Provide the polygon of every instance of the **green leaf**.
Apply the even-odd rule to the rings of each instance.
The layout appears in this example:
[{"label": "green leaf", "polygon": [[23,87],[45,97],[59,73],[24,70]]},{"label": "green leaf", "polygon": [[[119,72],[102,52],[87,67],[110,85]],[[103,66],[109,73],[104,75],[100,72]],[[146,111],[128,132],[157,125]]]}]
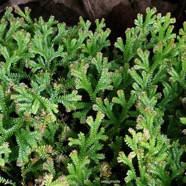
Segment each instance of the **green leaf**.
[{"label": "green leaf", "polygon": [[181,117],[180,120],[182,124],[186,125],[186,117]]},{"label": "green leaf", "polygon": [[37,113],[40,105],[40,103],[38,99],[35,99],[32,106],[32,113],[35,114]]}]

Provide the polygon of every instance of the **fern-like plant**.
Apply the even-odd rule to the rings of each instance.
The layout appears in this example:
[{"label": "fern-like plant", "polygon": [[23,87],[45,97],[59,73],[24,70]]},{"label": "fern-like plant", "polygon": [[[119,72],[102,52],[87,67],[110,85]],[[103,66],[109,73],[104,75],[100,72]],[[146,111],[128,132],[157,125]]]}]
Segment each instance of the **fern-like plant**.
[{"label": "fern-like plant", "polygon": [[108,38],[111,31],[105,26],[104,19],[95,21],[95,30],[91,29],[91,21],[85,21],[81,17],[78,24],[68,28],[64,23],[60,23],[51,16],[46,22],[42,17],[32,20],[29,9],[22,10],[15,5],[14,10],[8,7],[0,22],[0,172],[0,183],[6,185],[41,185],[45,186],[80,185],[98,185],[117,182],[121,185],[182,185],[186,183],[184,172],[186,168],[184,157],[185,153],[185,117],[186,103],[185,99],[186,57],[186,23],[178,34],[174,33],[174,26],[175,20],[169,13],[164,16],[156,13],[156,9],[147,8],[146,15],[139,14],[135,22],[135,27],[127,29],[123,38],[118,38],[113,51],[109,50],[110,42]]}]

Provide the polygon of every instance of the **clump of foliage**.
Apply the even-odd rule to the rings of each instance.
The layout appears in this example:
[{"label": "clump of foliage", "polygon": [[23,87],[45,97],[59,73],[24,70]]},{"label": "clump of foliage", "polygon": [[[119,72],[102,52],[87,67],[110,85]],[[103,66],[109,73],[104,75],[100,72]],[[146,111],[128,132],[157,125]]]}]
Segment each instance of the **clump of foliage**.
[{"label": "clump of foliage", "polygon": [[94,31],[90,29],[91,23],[80,18],[79,24],[73,27],[68,27],[63,23],[58,23],[52,16],[47,22],[41,18],[33,20],[30,17],[30,10],[26,8],[24,12],[16,6],[14,11],[9,7],[0,21],[0,171],[0,183],[12,185],[41,185],[48,186],[83,185],[101,185],[102,181],[119,180],[120,184],[135,185],[184,185],[186,181],[185,172],[186,166],[184,157],[185,153],[185,130],[184,125],[186,121],[186,88],[185,84],[186,72],[186,22],[178,35],[173,32],[175,20],[168,14],[164,16],[157,14],[155,9],[147,9],[145,18],[140,14],[135,21],[135,27],[126,30],[125,39],[118,38],[113,51],[109,50],[110,42],[108,38],[110,31],[102,20],[95,20],[96,27]]}]

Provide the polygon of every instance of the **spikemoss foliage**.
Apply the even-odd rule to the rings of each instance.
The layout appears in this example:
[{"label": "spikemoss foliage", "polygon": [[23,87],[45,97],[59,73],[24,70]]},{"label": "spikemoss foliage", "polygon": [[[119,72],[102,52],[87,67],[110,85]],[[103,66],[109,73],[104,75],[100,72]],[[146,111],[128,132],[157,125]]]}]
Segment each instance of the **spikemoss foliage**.
[{"label": "spikemoss foliage", "polygon": [[139,14],[135,21],[135,27],[126,30],[124,39],[118,37],[113,51],[109,50],[110,42],[108,38],[110,33],[103,20],[95,20],[96,27],[94,31],[90,29],[91,23],[80,18],[79,25],[68,27],[63,23],[58,23],[52,16],[47,22],[41,18],[33,20],[30,17],[30,12],[27,8],[23,11],[16,7],[14,11],[9,7],[0,21],[0,173],[0,183],[7,185],[36,185],[53,186],[98,185],[115,182],[120,185],[139,186],[147,185],[152,186],[184,185],[186,181],[185,172],[186,166],[184,157],[185,153],[186,95],[186,22],[178,35],[173,32],[175,20],[169,13],[164,16],[156,13],[156,9],[147,9],[145,16]]}]

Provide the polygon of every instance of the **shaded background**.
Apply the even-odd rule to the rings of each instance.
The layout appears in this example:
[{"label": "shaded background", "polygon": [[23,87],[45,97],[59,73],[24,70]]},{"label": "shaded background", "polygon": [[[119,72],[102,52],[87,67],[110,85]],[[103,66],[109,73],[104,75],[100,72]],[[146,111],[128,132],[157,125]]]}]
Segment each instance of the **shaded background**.
[{"label": "shaded background", "polygon": [[134,26],[134,20],[138,13],[144,13],[147,7],[156,7],[158,11],[164,15],[168,12],[171,12],[172,17],[175,17],[177,21],[175,25],[175,32],[178,32],[179,28],[181,28],[183,23],[186,19],[186,0],[125,0],[0,0],[0,16],[2,16],[6,7],[8,6],[19,5],[23,9],[27,6],[31,8],[32,12],[31,15],[33,18],[37,18],[41,15],[46,21],[53,14],[57,20],[61,22],[65,22],[68,26],[72,26],[78,23],[79,19],[79,16],[81,16],[85,19],[90,19],[93,23],[96,18],[105,18],[107,26],[111,29],[110,39],[112,43],[116,41],[116,38],[124,35],[124,31],[128,28]]}]

